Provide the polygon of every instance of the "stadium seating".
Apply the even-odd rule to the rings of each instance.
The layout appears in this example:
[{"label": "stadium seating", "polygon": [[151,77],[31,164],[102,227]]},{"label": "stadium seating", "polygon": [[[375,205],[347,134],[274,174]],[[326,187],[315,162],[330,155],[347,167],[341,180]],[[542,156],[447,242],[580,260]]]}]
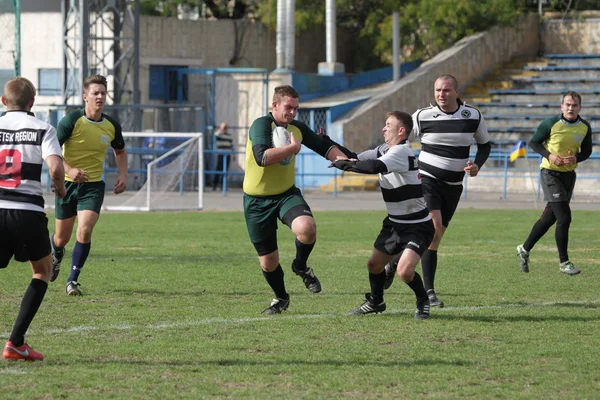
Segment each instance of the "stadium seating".
[{"label": "stadium seating", "polygon": [[[484,115],[494,145],[492,150],[496,153],[508,153],[515,143],[520,140],[528,141],[541,122],[546,118],[560,113],[560,102],[563,94],[570,90],[578,92],[583,98],[581,115],[590,122],[593,132],[600,132],[600,54],[550,54],[540,58],[530,58],[516,59],[498,69],[485,80],[476,82],[461,92],[461,99],[478,108]],[[374,190],[378,188],[377,177],[346,173],[320,188],[325,191],[342,190]],[[593,140],[597,144],[600,139],[596,134]]]},{"label": "stadium seating", "polygon": [[[600,54],[550,54],[538,59],[516,59],[498,69],[494,74],[484,81],[475,83],[465,91],[464,99],[467,103],[479,108],[484,115],[493,141],[505,143],[504,147],[508,149],[518,140],[528,141],[540,122],[547,117],[558,114],[562,94],[570,90],[580,93],[583,99],[581,115],[590,122],[593,131],[598,132],[600,127]],[[597,138],[593,138],[594,142],[598,142]]]}]

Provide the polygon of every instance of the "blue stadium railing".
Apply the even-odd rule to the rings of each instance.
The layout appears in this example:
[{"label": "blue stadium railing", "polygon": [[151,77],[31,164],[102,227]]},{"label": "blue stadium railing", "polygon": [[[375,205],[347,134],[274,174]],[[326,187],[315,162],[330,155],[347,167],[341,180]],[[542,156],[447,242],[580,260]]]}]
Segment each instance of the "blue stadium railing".
[{"label": "blue stadium railing", "polygon": [[[542,196],[539,173],[535,174],[538,170],[538,166],[542,158],[539,154],[527,154],[526,159],[535,161],[528,163],[529,168],[516,167],[509,159],[511,153],[504,151],[493,151],[477,179],[502,178],[502,185],[493,191],[502,193],[500,199],[507,199],[509,195],[509,184],[511,179],[532,179],[536,189],[536,195],[538,199]],[[205,187],[210,187],[214,175],[224,175],[221,192],[225,197],[230,189],[231,181],[236,182],[235,186],[239,187],[244,175],[244,171],[228,171],[231,156],[238,157],[244,153],[240,152],[226,152],[215,150],[204,150],[205,160],[219,152],[226,155],[223,170],[205,169],[204,173],[205,179]],[[342,177],[342,172],[334,168],[330,169],[324,168],[322,173],[298,173],[296,177],[296,184],[303,192],[308,189],[317,189],[320,185],[307,185],[307,181],[315,181],[311,178],[317,177],[321,182],[334,183],[332,197],[338,196],[337,180]],[[578,174],[578,180],[600,180],[600,168],[585,168],[588,170],[593,169],[594,173]],[[310,162],[304,159],[314,157],[321,158],[317,154],[309,153],[299,153],[297,162]],[[148,148],[128,148],[128,154],[148,154]],[[468,198],[469,190],[469,180],[465,178],[464,183],[463,198]],[[587,162],[600,163],[600,154],[592,154]],[[147,171],[141,167],[140,169],[130,169],[129,173],[144,175]],[[105,168],[106,173],[117,172],[116,168]],[[196,171],[184,171],[189,174],[198,172]],[[471,154],[469,158],[474,159],[475,154]],[[157,150],[157,155],[161,150]]]}]

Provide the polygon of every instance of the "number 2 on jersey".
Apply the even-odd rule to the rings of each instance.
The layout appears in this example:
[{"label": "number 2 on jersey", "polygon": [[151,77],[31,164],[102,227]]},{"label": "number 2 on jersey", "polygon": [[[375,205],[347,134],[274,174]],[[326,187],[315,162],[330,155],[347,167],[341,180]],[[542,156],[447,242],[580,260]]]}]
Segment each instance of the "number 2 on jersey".
[{"label": "number 2 on jersey", "polygon": [[15,149],[5,149],[0,151],[0,187],[9,188],[17,188],[21,183],[21,178],[22,156],[21,152]]}]

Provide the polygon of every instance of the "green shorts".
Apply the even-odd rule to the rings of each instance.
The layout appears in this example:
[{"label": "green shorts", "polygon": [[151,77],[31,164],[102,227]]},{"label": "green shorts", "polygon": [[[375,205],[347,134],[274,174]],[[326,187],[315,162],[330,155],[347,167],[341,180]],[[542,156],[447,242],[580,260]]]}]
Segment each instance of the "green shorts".
[{"label": "green shorts", "polygon": [[282,194],[277,195],[260,197],[244,194],[244,212],[246,223],[250,238],[252,243],[260,243],[269,239],[276,234],[278,219],[287,225],[291,225],[293,218],[284,218],[289,211],[294,208],[299,207],[304,215],[312,216],[310,209],[298,188],[294,186]]},{"label": "green shorts", "polygon": [[56,219],[67,219],[77,215],[77,211],[90,210],[99,214],[103,203],[105,188],[105,181],[77,183],[65,180],[65,185],[67,193],[65,197],[61,199],[56,196],[55,203],[55,215]]}]

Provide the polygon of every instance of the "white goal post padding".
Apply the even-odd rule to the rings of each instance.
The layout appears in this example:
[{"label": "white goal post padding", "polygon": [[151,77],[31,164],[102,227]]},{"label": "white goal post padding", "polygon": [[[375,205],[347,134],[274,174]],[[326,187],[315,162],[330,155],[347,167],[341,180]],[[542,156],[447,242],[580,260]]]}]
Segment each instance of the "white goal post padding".
[{"label": "white goal post padding", "polygon": [[[203,149],[203,133],[167,133],[123,132],[128,154],[128,190],[122,194],[114,195],[107,189],[103,209],[109,211],[168,211],[201,210],[203,206],[204,170]],[[109,168],[112,173],[105,173],[107,184],[111,184],[118,173],[114,172],[114,168]],[[110,156],[112,152],[108,151],[107,167],[111,166]]]}]

